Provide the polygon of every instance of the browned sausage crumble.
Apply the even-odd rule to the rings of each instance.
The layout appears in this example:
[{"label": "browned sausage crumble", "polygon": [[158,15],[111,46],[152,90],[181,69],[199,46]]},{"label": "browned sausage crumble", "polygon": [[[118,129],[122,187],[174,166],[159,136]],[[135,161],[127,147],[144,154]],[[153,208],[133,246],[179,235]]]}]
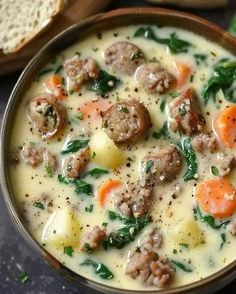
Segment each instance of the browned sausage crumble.
[{"label": "browned sausage crumble", "polygon": [[106,230],[104,229],[102,229],[98,226],[94,226],[92,230],[84,235],[80,242],[81,243],[80,250],[83,251],[90,253],[96,249],[102,242],[106,237]]},{"label": "browned sausage crumble", "polygon": [[137,183],[131,183],[127,185],[124,185],[119,189],[114,192],[114,205],[116,209],[117,210],[124,216],[129,217],[134,215],[136,217],[141,216],[148,212],[149,209],[152,202],[152,187],[150,186],[142,186],[140,182],[135,182]]}]

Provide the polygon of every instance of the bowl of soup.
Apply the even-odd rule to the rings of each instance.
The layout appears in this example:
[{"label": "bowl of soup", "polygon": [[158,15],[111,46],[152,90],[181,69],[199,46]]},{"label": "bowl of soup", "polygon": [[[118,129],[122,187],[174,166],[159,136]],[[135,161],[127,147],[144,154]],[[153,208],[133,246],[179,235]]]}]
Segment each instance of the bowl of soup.
[{"label": "bowl of soup", "polygon": [[55,269],[75,282],[82,283],[106,293],[179,293],[201,291],[209,293],[221,288],[234,279],[236,270],[235,256],[236,234],[236,185],[235,181],[236,111],[236,40],[216,26],[200,18],[183,13],[154,8],[120,10],[92,17],[71,27],[57,36],[36,55],[23,72],[13,91],[6,110],[2,128],[1,143],[1,182],[7,205],[19,230],[29,243],[42,258]]}]

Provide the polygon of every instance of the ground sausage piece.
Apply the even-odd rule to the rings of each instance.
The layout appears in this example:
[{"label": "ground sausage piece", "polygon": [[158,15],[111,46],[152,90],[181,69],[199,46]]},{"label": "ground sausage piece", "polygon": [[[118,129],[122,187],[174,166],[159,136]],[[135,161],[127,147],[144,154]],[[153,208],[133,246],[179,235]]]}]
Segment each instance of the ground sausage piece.
[{"label": "ground sausage piece", "polygon": [[90,253],[96,249],[106,237],[107,236],[106,231],[105,229],[100,229],[100,227],[98,226],[94,226],[92,230],[92,231],[89,232],[85,234],[81,241],[81,243],[80,250],[83,251]]},{"label": "ground sausage piece", "polygon": [[119,189],[117,189],[114,193],[114,205],[117,211],[118,210],[123,216],[128,217],[133,216],[138,217],[144,215],[149,209],[152,202],[152,187],[150,186],[143,186],[138,182],[134,183],[130,183],[129,185],[124,185]]},{"label": "ground sausage piece", "polygon": [[77,152],[71,155],[65,159],[63,166],[64,175],[68,178],[79,178],[84,170],[90,158],[90,151],[88,147],[87,148],[80,150]]},{"label": "ground sausage piece", "polygon": [[37,96],[32,99],[29,105],[29,114],[30,118],[34,125],[34,127],[39,133],[43,139],[48,139],[54,136],[60,132],[63,128],[65,126],[67,113],[66,112],[66,108],[53,96],[49,94],[43,94]]},{"label": "ground sausage piece", "polygon": [[135,100],[128,100],[119,102],[110,107],[108,110],[103,113],[103,121],[102,125],[109,137],[116,143],[124,143],[131,142],[135,141],[141,137],[146,135],[148,130],[151,126],[151,120],[150,115],[148,111],[144,105],[140,102]]},{"label": "ground sausage piece", "polygon": [[158,232],[159,231],[155,228],[145,233],[145,234],[142,238],[140,242],[140,246],[150,251],[152,250],[156,250],[160,248],[162,244],[162,235]]},{"label": "ground sausage piece", "polygon": [[171,101],[169,105],[170,115],[174,121],[170,125],[173,130],[179,129],[182,132],[190,136],[195,133],[202,130],[202,126],[206,123],[204,119],[200,112],[200,107],[197,101],[196,95],[193,89],[189,88],[178,97]]},{"label": "ground sausage piece", "polygon": [[129,75],[132,75],[135,71],[139,65],[143,64],[145,61],[144,55],[142,51],[135,45],[131,43],[127,42],[118,42],[113,44],[105,50],[105,63],[109,66],[110,70],[114,72],[115,73],[121,73]]},{"label": "ground sausage piece", "polygon": [[134,279],[138,278],[144,284],[151,286],[163,287],[170,281],[175,272],[175,271],[171,264],[167,258],[161,258],[155,251],[151,250],[147,250],[146,248],[141,247],[130,252],[126,266],[126,273]]},{"label": "ground sausage piece", "polygon": [[227,227],[230,233],[234,236],[236,235],[236,217],[234,217],[231,221]]},{"label": "ground sausage piece", "polygon": [[81,59],[77,54],[73,57],[65,60],[63,65],[67,76],[68,76],[72,85],[71,89],[75,90],[79,90],[83,84],[84,84],[90,80],[98,78],[100,69],[99,68],[95,60],[91,58],[85,59]]},{"label": "ground sausage piece", "polygon": [[142,180],[149,182],[153,182],[154,184],[164,182],[169,182],[175,179],[178,174],[180,173],[182,164],[182,159],[180,153],[177,148],[171,145],[161,147],[157,146],[151,149],[144,158],[142,162],[141,171]]},{"label": "ground sausage piece", "polygon": [[160,64],[158,62],[154,62],[152,63],[147,63],[140,66],[137,70],[135,76],[137,81],[147,92],[160,94],[164,92],[170,88],[171,84],[174,80],[174,78],[169,72],[162,68]]},{"label": "ground sausage piece", "polygon": [[21,152],[22,157],[25,162],[32,167],[36,167],[40,165],[43,161],[43,149],[41,148],[36,147],[32,144],[31,144],[27,146],[24,146]]},{"label": "ground sausage piece", "polygon": [[219,172],[219,176],[223,177],[224,176],[228,174],[231,170],[231,168],[235,166],[236,162],[235,157],[231,154],[225,154],[221,152],[219,152],[218,154],[217,152],[216,166]]},{"label": "ground sausage piece", "polygon": [[22,157],[27,164],[33,167],[36,167],[43,163],[45,166],[47,163],[54,172],[57,168],[57,160],[56,156],[47,150],[45,149],[32,144],[26,146],[24,146],[21,152]]},{"label": "ground sausage piece", "polygon": [[167,258],[163,258],[161,257],[156,261],[152,261],[150,265],[151,274],[148,279],[147,282],[147,283],[149,286],[153,286],[162,287],[166,285],[172,277],[174,275],[175,271],[172,266],[170,262]]},{"label": "ground sausage piece", "polygon": [[205,150],[209,150],[212,152],[214,152],[217,148],[217,144],[216,137],[213,135],[205,134],[201,133],[193,138],[192,143],[193,148],[199,152],[203,152]]}]

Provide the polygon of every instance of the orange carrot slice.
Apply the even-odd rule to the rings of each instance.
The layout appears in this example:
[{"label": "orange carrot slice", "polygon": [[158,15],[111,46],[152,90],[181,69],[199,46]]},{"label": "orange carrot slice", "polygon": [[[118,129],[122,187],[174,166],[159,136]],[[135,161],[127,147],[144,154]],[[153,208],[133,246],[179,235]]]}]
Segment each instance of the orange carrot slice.
[{"label": "orange carrot slice", "polygon": [[231,216],[236,210],[236,191],[230,182],[225,179],[221,178],[222,179],[212,179],[206,180],[197,185],[195,196],[198,203],[201,208],[207,213],[218,218],[225,218]]},{"label": "orange carrot slice", "polygon": [[226,108],[215,116],[213,123],[213,127],[215,132],[222,143],[227,147],[231,148],[235,148],[236,146],[236,105],[231,105]]},{"label": "orange carrot slice", "polygon": [[178,61],[174,62],[174,69],[176,73],[177,84],[176,87],[179,88],[181,87],[189,80],[192,70],[187,64],[180,62],[176,62]]},{"label": "orange carrot slice", "polygon": [[46,86],[49,91],[55,96],[60,99],[64,99],[67,95],[64,89],[63,88],[62,83],[62,79],[60,75],[54,74],[55,75],[51,75],[46,81]]},{"label": "orange carrot slice", "polygon": [[110,179],[106,181],[99,187],[98,194],[98,201],[101,206],[104,207],[105,204],[108,196],[109,196],[109,194],[122,185],[123,185],[122,181],[121,181],[117,179]]},{"label": "orange carrot slice", "polygon": [[83,119],[92,118],[97,119],[101,117],[100,113],[107,110],[109,107],[110,109],[111,103],[106,99],[102,99],[102,98],[95,101],[90,101],[81,106],[78,110],[83,113]]}]

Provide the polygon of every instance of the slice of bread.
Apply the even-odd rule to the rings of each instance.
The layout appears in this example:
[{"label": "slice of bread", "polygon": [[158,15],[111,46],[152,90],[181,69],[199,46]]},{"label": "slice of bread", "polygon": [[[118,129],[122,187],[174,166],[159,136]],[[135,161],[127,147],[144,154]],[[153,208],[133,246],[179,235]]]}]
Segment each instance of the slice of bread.
[{"label": "slice of bread", "polygon": [[56,15],[63,10],[64,2],[63,0],[0,0],[0,49],[5,53],[12,53],[17,51],[48,26]]}]

